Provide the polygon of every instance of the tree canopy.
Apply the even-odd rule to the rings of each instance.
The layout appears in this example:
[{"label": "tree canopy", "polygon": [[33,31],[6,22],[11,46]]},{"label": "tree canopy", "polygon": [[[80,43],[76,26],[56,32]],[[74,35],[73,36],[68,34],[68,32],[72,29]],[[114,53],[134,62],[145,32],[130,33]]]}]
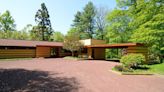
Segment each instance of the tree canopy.
[{"label": "tree canopy", "polygon": [[55,32],[54,32],[52,37],[53,41],[58,42],[63,42],[64,40],[64,36],[61,32],[57,31]]},{"label": "tree canopy", "polygon": [[95,7],[92,2],[88,2],[84,8],[82,12],[78,11],[75,16],[75,19],[73,20],[74,24],[73,22],[73,27],[77,29],[75,30],[77,30],[81,33],[83,38],[81,39],[85,38],[83,39],[89,38],[93,38],[94,31],[95,29],[94,30],[95,26],[95,22],[94,20],[96,13]]},{"label": "tree canopy", "polygon": [[[50,16],[48,10],[45,4],[43,3],[41,4],[41,8],[37,11],[35,15],[35,19],[36,25],[29,25],[25,26],[22,30],[17,30],[14,18],[11,15],[9,11],[5,11],[4,13],[0,14],[0,38],[18,39],[33,40],[42,40],[46,41],[50,40],[62,42],[64,41],[65,45],[65,49],[69,50],[73,52],[79,49],[77,46],[81,46],[78,42],[77,40],[82,39],[86,39],[90,38],[95,39],[101,39],[105,40],[109,43],[126,43],[131,42],[144,43],[148,48],[149,53],[149,57],[154,59],[155,60],[162,60],[164,55],[164,4],[164,0],[116,0],[117,4],[114,10],[108,11],[106,8],[102,7],[96,7],[91,1],[87,3],[81,11],[77,11],[77,13],[75,14],[73,22],[71,27],[68,31],[66,36],[64,40],[64,36],[61,32],[55,31],[54,32],[51,25]],[[118,50],[113,50],[114,54],[118,52]],[[112,55],[110,54],[106,53],[108,54],[106,55]]]},{"label": "tree canopy", "polygon": [[33,32],[36,33],[38,34],[36,35],[40,35],[41,39],[44,40],[50,40],[50,36],[52,35],[52,31],[50,19],[49,20],[50,16],[48,12],[48,10],[45,4],[43,2],[41,5],[41,9],[37,9],[39,10],[37,11],[35,16],[35,20],[37,23],[37,27],[34,28],[35,31],[39,31],[37,32]]},{"label": "tree canopy", "polygon": [[78,51],[82,48],[83,44],[81,43],[80,43],[79,39],[79,35],[80,34],[76,33],[72,32],[74,33],[70,33],[66,35],[64,40],[64,44],[63,48],[72,52],[72,56],[74,56],[74,52],[77,51]]},{"label": "tree canopy", "polygon": [[5,32],[10,31],[14,31],[16,26],[14,23],[15,23],[15,22],[9,11],[8,10],[6,11],[1,15],[0,16],[0,31],[4,31]]}]

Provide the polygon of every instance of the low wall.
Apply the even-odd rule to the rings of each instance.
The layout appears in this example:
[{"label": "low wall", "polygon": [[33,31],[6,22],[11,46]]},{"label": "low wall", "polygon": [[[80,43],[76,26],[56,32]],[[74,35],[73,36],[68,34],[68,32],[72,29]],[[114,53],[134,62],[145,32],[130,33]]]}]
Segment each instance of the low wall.
[{"label": "low wall", "polygon": [[28,58],[35,57],[35,49],[0,49],[0,58]]}]

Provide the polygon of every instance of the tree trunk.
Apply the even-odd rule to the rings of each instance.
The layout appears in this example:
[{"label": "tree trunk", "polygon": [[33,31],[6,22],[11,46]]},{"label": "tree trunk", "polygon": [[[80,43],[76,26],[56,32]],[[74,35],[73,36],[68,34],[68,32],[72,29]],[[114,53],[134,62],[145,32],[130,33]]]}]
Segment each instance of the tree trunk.
[{"label": "tree trunk", "polygon": [[74,57],[74,51],[70,51],[72,52],[72,57]]},{"label": "tree trunk", "polygon": [[45,40],[44,37],[44,29],[42,25],[42,40],[44,41]]}]

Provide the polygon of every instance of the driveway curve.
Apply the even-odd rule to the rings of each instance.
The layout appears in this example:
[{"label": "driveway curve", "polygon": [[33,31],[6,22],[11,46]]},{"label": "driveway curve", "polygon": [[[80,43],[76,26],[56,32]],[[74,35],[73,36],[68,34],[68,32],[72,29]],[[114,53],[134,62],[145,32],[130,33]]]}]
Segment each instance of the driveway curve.
[{"label": "driveway curve", "polygon": [[[154,76],[142,75],[121,75],[114,73],[110,71],[113,66],[119,64],[115,62],[96,60],[77,60],[79,61],[73,60],[68,60],[61,58],[53,58],[49,59],[37,59],[27,60],[7,61],[0,61],[0,75],[1,73],[0,80],[0,88],[2,88],[2,81],[3,83],[2,76],[7,73],[4,73],[4,68],[5,70],[18,69],[24,69],[23,72],[26,70],[31,71],[43,71],[48,72],[51,77],[51,81],[55,80],[59,80],[58,81],[62,78],[75,78],[77,83],[74,82],[74,86],[76,86],[76,90],[74,90],[67,87],[71,85],[66,85],[69,83],[65,83],[66,87],[64,87],[60,84],[58,88],[58,91],[55,89],[57,91],[51,91],[53,92],[164,92],[164,77],[153,75]],[[44,86],[40,84],[40,87],[44,88],[45,86],[46,85],[46,89],[48,87],[46,83]],[[49,81],[50,87],[54,87],[51,82]],[[32,90],[31,86],[26,87],[26,90],[31,88]],[[20,88],[19,90],[15,90],[15,92],[19,92]],[[31,83],[30,85],[34,85],[34,83],[30,82]],[[15,76],[16,72],[11,76]],[[27,83],[29,86],[29,82],[28,80]],[[62,86],[63,90],[60,90]],[[32,80],[36,79],[37,78],[33,78]],[[52,79],[54,78],[59,78],[57,79]],[[41,79],[44,80],[48,80],[46,79]],[[20,74],[16,75],[19,76],[19,75]],[[38,83],[38,80],[40,77],[37,80]],[[24,87],[27,85],[23,86]],[[41,92],[43,91],[38,91]]]}]

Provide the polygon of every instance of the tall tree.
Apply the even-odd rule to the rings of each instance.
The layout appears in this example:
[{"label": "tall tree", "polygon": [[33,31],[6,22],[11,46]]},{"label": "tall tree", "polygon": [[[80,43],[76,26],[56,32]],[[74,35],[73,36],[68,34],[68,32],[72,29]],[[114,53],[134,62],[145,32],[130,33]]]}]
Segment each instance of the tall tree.
[{"label": "tall tree", "polygon": [[[129,40],[133,32],[133,30],[130,30],[129,26],[130,20],[131,22],[131,18],[128,14],[128,9],[127,11],[126,7],[122,7],[124,4],[123,0],[122,1],[120,0],[121,1],[121,2],[118,3],[117,1],[117,7],[112,11],[107,14],[107,23],[108,23],[106,27],[107,32],[106,33],[106,39],[108,42],[109,43],[125,43],[129,42]],[[119,58],[121,57],[121,53],[118,52],[121,52],[121,49],[110,49],[106,51],[108,52],[106,53],[107,57],[114,58]],[[120,1],[118,0],[116,0],[118,1]]]},{"label": "tall tree", "polygon": [[84,10],[82,14],[82,27],[84,28],[84,32],[86,32],[88,34],[89,38],[93,38],[94,31],[95,25],[95,21],[94,20],[96,13],[95,7],[92,2],[88,2],[88,3],[84,8]]},{"label": "tall tree", "polygon": [[71,33],[76,32],[78,32],[79,33],[80,39],[84,39],[89,38],[87,33],[84,31],[85,29],[83,25],[82,14],[83,13],[79,11],[75,14],[75,18],[74,18],[72,27],[68,33],[68,35],[71,31]]},{"label": "tall tree", "polygon": [[78,11],[75,16],[75,19],[72,21],[74,22],[72,26],[73,26],[73,29],[78,31],[80,35],[80,39],[93,38],[93,34],[96,32],[94,32],[95,28],[94,30],[95,26],[95,19],[94,19],[96,14],[96,10],[92,2],[88,2],[88,3],[84,8],[82,12]]},{"label": "tall tree", "polygon": [[[129,6],[130,10],[132,7],[136,7],[135,8],[135,10],[131,10],[130,13],[132,13],[132,20],[130,24],[130,27],[135,30],[133,36],[132,34],[131,41],[134,42],[138,42],[146,44],[149,48],[150,55],[148,56],[153,56],[153,58],[157,59],[161,59],[159,60],[162,61],[164,55],[163,51],[164,45],[164,26],[164,1],[162,0],[149,0],[147,1],[143,0],[139,0],[138,2],[137,0],[135,6],[134,5]],[[135,14],[135,15],[133,14],[134,12]]]},{"label": "tall tree", "polygon": [[132,33],[130,29],[129,31],[129,28],[128,23],[130,22],[130,18],[128,17],[127,12],[126,10],[121,10],[117,9],[113,10],[111,13],[110,11],[107,17],[108,24],[107,29],[107,35],[106,35],[108,39],[109,43],[123,43],[128,42],[129,38],[130,40],[130,36]]},{"label": "tall tree", "polygon": [[74,17],[75,17],[73,21],[74,22],[72,26],[77,29],[77,30],[81,32],[83,30],[82,27],[82,12],[78,11],[75,15]]},{"label": "tall tree", "polygon": [[15,31],[15,26],[16,28],[15,22],[9,11],[5,11],[1,16],[0,14],[0,30],[1,32],[0,37],[3,38],[10,38],[8,37],[12,36],[12,32],[10,31]]},{"label": "tall tree", "polygon": [[35,33],[38,33],[38,35],[41,34],[42,41],[43,40],[50,40],[50,36],[52,35],[52,30],[51,26],[50,17],[47,9],[44,3],[41,4],[41,9],[38,10],[35,16],[35,20],[37,23],[38,24],[37,27],[38,30],[35,31],[40,31]]},{"label": "tall tree", "polygon": [[96,9],[96,14],[95,19],[97,31],[96,29],[96,38],[102,40],[106,39],[105,38],[105,34],[106,32],[105,28],[107,25],[106,19],[107,13],[108,12],[107,8],[103,7],[100,7]]},{"label": "tall tree", "polygon": [[15,30],[15,26],[17,26],[13,23],[15,22],[9,11],[8,10],[6,11],[1,15],[0,16],[0,30],[5,31],[3,32],[10,31],[14,31]]}]

